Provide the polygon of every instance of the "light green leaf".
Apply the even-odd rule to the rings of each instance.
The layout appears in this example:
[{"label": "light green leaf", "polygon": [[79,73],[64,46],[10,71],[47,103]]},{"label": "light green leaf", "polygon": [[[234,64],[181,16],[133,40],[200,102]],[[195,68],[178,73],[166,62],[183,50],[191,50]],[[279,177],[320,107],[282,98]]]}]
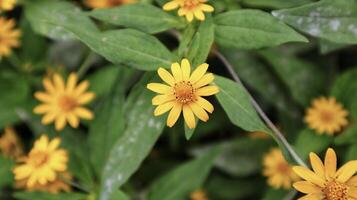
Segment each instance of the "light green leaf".
[{"label": "light green leaf", "polygon": [[265,125],[260,119],[256,112],[252,106],[250,101],[250,97],[241,85],[223,77],[217,76],[214,82],[220,89],[220,92],[216,96],[219,102],[222,106],[231,121],[236,125],[247,131],[251,131],[251,132],[255,131],[270,132]]},{"label": "light green leaf", "polygon": [[280,9],[285,8],[294,7],[306,4],[307,3],[311,3],[311,0],[242,0],[242,3],[249,6],[253,7],[257,7],[274,8]]},{"label": "light green leaf", "polygon": [[61,200],[86,200],[87,198],[88,197],[84,194],[78,193],[65,193],[53,194],[41,192],[16,192],[14,195],[14,197],[18,200]]},{"label": "light green leaf", "polygon": [[350,44],[344,44],[332,42],[324,39],[320,39],[322,40],[319,40],[319,46],[321,54],[327,54],[332,52],[337,51],[350,46]]},{"label": "light green leaf", "polygon": [[293,56],[286,55],[276,51],[266,50],[259,52],[271,65],[279,76],[289,88],[294,99],[302,105],[306,106],[310,104],[311,99],[321,94],[322,91],[325,85],[325,73],[319,67],[308,62],[297,58]]},{"label": "light green leaf", "polygon": [[118,190],[114,192],[110,199],[111,200],[129,200],[130,198],[123,192],[119,190]]},{"label": "light green leaf", "polygon": [[207,16],[206,20],[202,23],[201,24],[198,30],[195,34],[191,42],[188,53],[188,58],[192,63],[192,67],[195,68],[199,65],[206,62],[206,60],[211,50],[212,45],[214,41],[214,26],[213,21],[211,16]]},{"label": "light green leaf", "polygon": [[171,15],[161,9],[156,7],[149,4],[138,3],[136,4],[130,4],[108,9],[96,9],[90,12],[90,16],[108,23],[112,24],[140,30],[151,34],[161,32],[178,26],[181,24],[178,18]]},{"label": "light green leaf", "polygon": [[324,0],[296,8],[273,11],[273,15],[288,24],[300,30],[313,36],[321,38],[338,43],[348,43],[353,44],[357,43],[357,2],[354,0]]},{"label": "light green leaf", "polygon": [[301,157],[303,159],[307,159],[309,155],[310,152],[314,152],[316,153],[325,152],[329,145],[332,141],[332,137],[325,135],[319,135],[313,131],[309,129],[304,129],[306,130],[303,130],[299,133],[294,145],[297,152]]},{"label": "light green leaf", "polygon": [[196,127],[192,129],[189,128],[185,122],[184,126],[185,136],[187,140],[190,140],[193,135],[195,131],[197,126],[198,126],[199,120],[197,119],[195,119],[196,123]]},{"label": "light green leaf", "polygon": [[153,107],[151,104],[151,100],[154,94],[144,87],[147,83],[152,81],[152,74],[146,74],[133,90],[127,101],[128,103],[125,107],[125,111],[127,118],[127,128],[123,134],[115,143],[112,149],[108,160],[105,165],[102,178],[101,192],[100,199],[103,200],[108,200],[114,190],[124,184],[128,179],[138,168],[150,151],[162,132],[165,122],[163,118],[155,117],[153,115]]},{"label": "light green leaf", "polygon": [[357,144],[357,124],[353,123],[349,126],[341,133],[336,137],[335,138],[334,143],[339,145],[348,144]]},{"label": "light green leaf", "polygon": [[255,10],[243,9],[245,10],[230,11],[217,15],[214,20],[216,25],[215,30],[215,35],[217,43],[225,47],[228,47],[242,49],[253,49],[276,46],[288,42],[307,42],[306,38],[296,32],[292,29],[269,14],[259,10]]},{"label": "light green leaf", "polygon": [[96,110],[96,117],[90,125],[88,142],[91,147],[90,151],[90,155],[92,163],[97,175],[100,176],[103,168],[108,158],[110,151],[113,146],[114,142],[123,134],[125,127],[124,113],[123,109],[125,88],[122,80],[123,76],[117,76],[120,74],[116,73],[116,82],[113,88],[111,93],[101,101]]},{"label": "light green leaf", "polygon": [[119,74],[119,72],[123,72],[121,68],[124,66],[116,66],[110,65],[112,66],[106,66],[98,70],[94,73],[89,75],[87,79],[90,83],[89,89],[90,91],[95,93],[97,98],[99,95],[99,97],[107,95],[111,92],[112,87],[115,82],[116,79]]},{"label": "light green leaf", "polygon": [[285,199],[286,196],[288,192],[284,189],[277,189],[269,188],[265,193],[263,198],[261,199],[264,200],[270,200]]},{"label": "light green leaf", "polygon": [[148,195],[148,200],[163,200],[161,199],[170,200],[187,199],[190,192],[201,188],[203,183],[208,175],[212,167],[214,161],[219,152],[219,148],[213,148],[204,155],[196,159],[186,163],[182,165],[171,171],[154,182],[149,190]]}]

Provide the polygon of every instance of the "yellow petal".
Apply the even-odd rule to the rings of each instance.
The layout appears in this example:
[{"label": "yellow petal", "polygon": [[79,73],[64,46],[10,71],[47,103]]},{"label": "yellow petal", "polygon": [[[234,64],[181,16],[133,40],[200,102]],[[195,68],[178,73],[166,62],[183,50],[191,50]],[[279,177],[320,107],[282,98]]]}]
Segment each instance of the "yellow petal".
[{"label": "yellow petal", "polygon": [[57,116],[57,113],[55,112],[48,112],[42,119],[42,124],[46,125],[54,121]]},{"label": "yellow petal", "polygon": [[173,75],[174,79],[175,77],[176,82],[178,82],[182,81],[182,71],[180,66],[179,63],[173,63],[171,66],[171,71]]},{"label": "yellow petal", "polygon": [[182,109],[182,105],[177,103],[176,103],[172,109],[171,110],[167,119],[167,126],[171,127],[175,124],[179,117],[181,113]]},{"label": "yellow petal", "polygon": [[313,169],[316,174],[322,178],[325,178],[325,172],[324,174],[325,169],[323,164],[321,160],[315,153],[311,152],[309,156],[310,157],[310,161]]},{"label": "yellow petal", "polygon": [[159,68],[158,71],[158,73],[161,79],[171,86],[173,86],[175,84],[175,80],[173,76],[166,70],[163,68]]},{"label": "yellow petal", "polygon": [[326,153],[325,158],[325,176],[327,180],[330,180],[335,177],[337,161],[337,159],[335,151],[331,148],[329,148]]},{"label": "yellow petal", "polygon": [[208,68],[209,65],[205,63],[203,64],[202,64],[195,69],[192,74],[190,78],[190,82],[194,84],[195,83],[201,79],[206,72]]},{"label": "yellow petal", "polygon": [[77,96],[78,96],[85,92],[89,86],[89,82],[88,81],[84,81],[80,83],[74,90],[74,94]]},{"label": "yellow petal", "polygon": [[310,170],[304,167],[299,166],[295,166],[294,168],[293,166],[293,171],[299,176],[307,181],[308,181],[321,187],[324,187],[325,180],[318,176]]},{"label": "yellow petal", "polygon": [[200,7],[201,10],[205,12],[213,12],[214,10],[215,9],[211,6],[207,4],[201,4]]},{"label": "yellow petal", "polygon": [[211,73],[207,73],[209,74],[205,74],[199,81],[197,81],[194,85],[195,88],[199,88],[206,85],[210,84],[214,79],[214,75]]},{"label": "yellow petal", "polygon": [[203,10],[197,9],[194,11],[194,16],[201,21],[204,21],[205,20],[205,16],[203,12],[201,11]]},{"label": "yellow petal", "polygon": [[196,124],[195,118],[193,113],[191,109],[188,105],[184,105],[183,108],[183,114],[185,121],[187,125],[190,129],[195,128]]},{"label": "yellow petal", "polygon": [[319,194],[309,194],[302,197],[297,200],[323,200],[323,194],[321,193],[317,193]]},{"label": "yellow petal", "polygon": [[348,180],[347,185],[348,185],[352,186],[357,187],[357,176],[354,176]]},{"label": "yellow petal", "polygon": [[53,100],[52,96],[46,93],[42,92],[36,92],[35,94],[35,98],[43,102],[47,102],[46,103],[53,101]]},{"label": "yellow petal", "polygon": [[78,117],[74,114],[70,113],[71,114],[67,114],[67,117],[66,115],[67,120],[69,123],[71,127],[76,128],[79,126],[79,121]]},{"label": "yellow petal", "polygon": [[81,118],[89,120],[93,119],[94,117],[93,113],[89,110],[85,108],[81,107],[79,107],[74,110],[75,115],[76,115]]},{"label": "yellow petal", "polygon": [[321,188],[317,187],[317,186],[307,181],[300,181],[295,183],[294,182],[293,186],[295,189],[301,192],[306,194],[313,193],[317,193],[321,192]]},{"label": "yellow petal", "polygon": [[79,105],[80,104],[81,105],[86,104],[90,102],[95,98],[95,94],[91,92],[86,92],[88,93],[85,93],[79,96],[77,101]]},{"label": "yellow petal", "polygon": [[165,103],[169,101],[175,100],[175,96],[171,94],[169,95],[159,95],[155,96],[152,100],[152,104],[155,105],[159,105]]},{"label": "yellow petal", "polygon": [[353,160],[355,161],[350,161],[348,162],[339,169],[336,173],[336,177],[338,181],[343,183],[347,182],[356,172],[357,170],[357,160]]},{"label": "yellow petal", "polygon": [[56,149],[57,149],[57,148],[60,144],[61,143],[61,139],[59,138],[53,138],[55,139],[51,140],[50,144],[49,142],[48,150],[52,151]]},{"label": "yellow petal", "polygon": [[205,110],[196,103],[192,103],[191,102],[190,107],[195,115],[201,120],[205,122],[208,121],[209,117]]},{"label": "yellow petal", "polygon": [[205,99],[201,97],[198,97],[197,100],[197,104],[208,112],[211,113],[214,111],[214,107],[213,106],[210,102]]},{"label": "yellow petal", "polygon": [[68,81],[67,79],[67,84],[66,91],[68,92],[72,92],[74,90],[77,83],[77,79],[78,79],[77,75],[75,73],[71,73],[69,76]]},{"label": "yellow petal", "polygon": [[52,84],[51,80],[47,79],[49,78],[44,78],[43,81],[44,88],[50,93],[52,93],[56,92],[56,89],[55,89],[53,84]]},{"label": "yellow petal", "polygon": [[59,92],[63,92],[65,87],[63,79],[59,74],[55,74],[54,77],[54,85],[58,93]]},{"label": "yellow petal", "polygon": [[188,22],[192,22],[194,18],[194,16],[193,12],[189,11],[191,12],[187,12],[186,14],[186,18]]},{"label": "yellow petal", "polygon": [[60,115],[60,116],[56,118],[55,123],[55,127],[57,131],[63,130],[64,126],[65,128],[66,123],[66,119],[64,115]]},{"label": "yellow petal", "polygon": [[180,8],[178,11],[178,15],[181,16],[187,15],[185,14],[187,13],[185,9]]},{"label": "yellow petal", "polygon": [[190,61],[189,63],[188,59],[183,59],[181,63],[182,75],[183,80],[188,80],[190,76],[191,70]]},{"label": "yellow petal", "polygon": [[173,91],[172,87],[169,86],[164,84],[158,83],[149,83],[147,86],[148,89],[154,92],[161,94],[169,94],[173,93]]},{"label": "yellow petal", "polygon": [[175,104],[175,101],[171,101],[166,103],[165,103],[158,106],[157,107],[154,112],[155,117],[156,116],[159,116],[167,112],[171,109],[172,109]]},{"label": "yellow petal", "polygon": [[196,93],[199,96],[210,96],[218,93],[219,92],[219,88],[216,86],[207,86],[203,87],[197,90]]},{"label": "yellow petal", "polygon": [[350,197],[357,198],[357,188],[353,187],[349,187],[348,192],[348,194]]},{"label": "yellow petal", "polygon": [[42,114],[48,112],[52,110],[52,107],[50,105],[46,104],[41,104],[43,105],[40,105],[36,107],[35,106],[34,113],[38,114]]},{"label": "yellow petal", "polygon": [[164,3],[163,9],[166,11],[172,10],[178,8],[179,6],[179,5],[178,1],[174,0],[169,2],[165,4]]}]

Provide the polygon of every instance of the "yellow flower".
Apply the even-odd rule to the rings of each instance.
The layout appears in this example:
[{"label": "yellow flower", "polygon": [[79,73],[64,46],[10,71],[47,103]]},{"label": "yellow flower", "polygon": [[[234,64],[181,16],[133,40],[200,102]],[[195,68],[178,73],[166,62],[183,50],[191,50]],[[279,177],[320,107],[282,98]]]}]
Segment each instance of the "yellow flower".
[{"label": "yellow flower", "polygon": [[352,161],[348,162],[339,169],[337,171],[337,159],[335,151],[333,149],[329,148],[326,153],[324,163],[320,159],[315,153],[310,153],[310,160],[312,167],[313,171],[304,167],[298,166],[293,167],[294,172],[307,181],[300,181],[293,184],[293,187],[306,195],[299,200],[348,200],[357,199],[357,176],[354,176],[357,170],[357,160]]},{"label": "yellow flower", "polygon": [[155,117],[161,115],[171,110],[167,119],[167,126],[172,127],[178,119],[182,110],[185,121],[189,128],[193,128],[196,126],[195,115],[201,120],[206,122],[209,118],[207,112],[212,113],[214,109],[213,105],[201,96],[208,96],[213,95],[219,92],[219,88],[213,85],[207,86],[209,84],[214,80],[214,76],[211,72],[206,74],[209,65],[205,63],[201,64],[191,75],[191,67],[189,61],[186,59],[182,59],[181,67],[179,63],[173,63],[171,66],[172,75],[166,70],[162,68],[158,68],[158,73],[162,80],[169,85],[158,83],[151,83],[147,85],[147,88],[159,94],[152,99],[152,104],[157,106],[154,112]]},{"label": "yellow flower", "polygon": [[27,179],[16,181],[15,187],[18,189],[26,189],[26,190],[31,192],[34,191],[46,192],[56,194],[63,191],[67,192],[71,191],[71,187],[62,179],[70,180],[69,181],[73,178],[72,177],[68,172],[64,172],[58,175],[54,181],[47,182],[46,184],[42,185],[38,183],[36,183],[33,187],[29,188],[26,185],[28,180]]},{"label": "yellow flower", "polygon": [[95,8],[109,8],[124,4],[135,3],[139,0],[86,0],[85,3],[88,7]]},{"label": "yellow flower", "polygon": [[204,12],[213,12],[214,8],[210,5],[206,4],[207,0],[172,0],[164,5],[163,8],[166,11],[173,10],[179,8],[178,13],[179,16],[185,16],[187,20],[187,21],[191,22],[195,18],[194,17],[201,21],[205,20],[205,17]]},{"label": "yellow flower", "polygon": [[29,189],[33,188],[37,184],[44,185],[50,182],[55,181],[58,176],[58,173],[62,173],[67,170],[67,166],[68,158],[67,151],[59,148],[61,141],[58,137],[50,141],[46,135],[42,135],[39,139],[35,141],[34,146],[26,157],[22,159],[22,163],[15,167],[13,171],[15,175],[15,180],[18,181],[23,180],[27,180],[26,185]]},{"label": "yellow flower", "polygon": [[190,195],[190,200],[208,200],[207,196],[205,191],[201,190],[195,190],[197,191],[193,191]]},{"label": "yellow flower", "polygon": [[82,106],[92,101],[95,96],[95,94],[91,92],[86,92],[89,85],[89,81],[84,81],[77,86],[76,86],[78,78],[75,73],[71,73],[65,85],[63,78],[59,74],[55,74],[52,80],[48,78],[44,78],[43,83],[46,90],[45,92],[36,92],[35,96],[38,100],[44,102],[33,110],[37,114],[45,114],[42,120],[42,124],[47,124],[51,123],[55,120],[55,126],[56,130],[62,130],[66,126],[67,122],[74,128],[77,128],[79,125],[79,119],[81,118],[89,120],[93,119],[93,113],[89,110],[83,107]]},{"label": "yellow flower", "polygon": [[347,119],[348,113],[343,107],[340,103],[338,103],[334,97],[327,98],[321,97],[322,98],[315,99],[312,103],[312,107],[308,108],[306,113],[305,120],[309,127],[315,130],[320,134],[327,133],[328,135],[332,135],[337,132],[341,131],[341,129],[349,123]]},{"label": "yellow flower", "polygon": [[293,172],[292,168],[284,158],[282,153],[280,149],[276,148],[273,148],[269,153],[264,156],[263,160],[263,164],[264,168],[263,173],[264,176],[268,177],[267,181],[269,185],[275,188],[281,188],[290,189],[293,182],[297,180],[298,180],[298,176]]},{"label": "yellow flower", "polygon": [[16,4],[16,0],[0,0],[0,11],[2,10],[7,11],[12,10],[15,6]]},{"label": "yellow flower", "polygon": [[0,17],[0,60],[2,56],[3,57],[10,55],[11,53],[12,48],[18,47],[20,45],[19,40],[19,38],[21,34],[20,30],[16,29],[15,28],[15,20],[11,19],[5,19],[4,17]]},{"label": "yellow flower", "polygon": [[23,155],[23,147],[19,140],[19,139],[14,129],[10,127],[6,127],[4,132],[2,136],[0,138],[0,150],[2,154],[6,157],[13,158],[18,158]]},{"label": "yellow flower", "polygon": [[250,138],[255,139],[269,139],[269,135],[267,133],[259,131],[255,131],[255,132],[248,133]]}]

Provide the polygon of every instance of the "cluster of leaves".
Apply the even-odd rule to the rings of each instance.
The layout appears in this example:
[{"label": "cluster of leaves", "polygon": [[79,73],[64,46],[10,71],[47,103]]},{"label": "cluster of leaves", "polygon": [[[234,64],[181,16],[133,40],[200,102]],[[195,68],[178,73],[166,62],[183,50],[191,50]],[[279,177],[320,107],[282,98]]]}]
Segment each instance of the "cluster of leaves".
[{"label": "cluster of leaves", "polygon": [[[21,48],[0,63],[0,128],[11,125],[16,126],[28,148],[32,145],[33,137],[43,133],[63,138],[63,147],[70,152],[70,170],[81,188],[75,192],[54,195],[45,193],[14,192],[11,188],[14,183],[11,171],[14,162],[0,156],[0,198],[13,196],[17,199],[61,199],[78,200],[91,198],[99,200],[141,198],[152,200],[176,200],[187,199],[190,192],[204,187],[211,199],[242,199],[247,198],[282,199],[289,191],[270,189],[261,175],[261,162],[263,154],[277,143],[291,161],[291,154],[279,138],[275,136],[258,115],[251,103],[250,95],[240,83],[232,81],[217,54],[223,54],[264,109],[285,134],[287,139],[302,159],[306,159],[309,151],[322,152],[329,146],[334,145],[344,160],[356,159],[357,145],[357,90],[355,49],[352,45],[357,43],[357,3],[353,0],[323,0],[319,2],[308,0],[230,0],[210,1],[216,11],[203,22],[188,23],[174,13],[165,12],[160,8],[167,0],[146,1],[107,9],[87,10],[70,1],[32,0],[25,1],[21,9],[15,11],[22,31]],[[215,104],[215,111],[208,123],[200,123],[196,130],[184,129],[181,121],[172,129],[165,128],[165,117],[153,117],[152,93],[145,88],[146,84],[156,79],[155,71],[160,67],[168,68],[183,57],[188,58],[194,67],[209,60],[211,71],[222,76],[216,76],[215,82],[220,88],[220,93],[212,100]],[[40,118],[31,112],[36,103],[31,93],[41,87],[41,81],[49,66],[63,65],[59,69],[63,74],[77,70],[82,63],[80,74],[91,83],[90,90],[96,93],[97,99],[91,106],[96,114],[92,122],[84,122],[79,130],[68,128],[58,133],[53,127],[40,125]],[[308,107],[312,99],[323,95],[336,97],[350,112],[350,125],[337,137],[318,135],[303,124],[304,109]],[[276,140],[250,138],[245,132],[267,132]],[[82,66],[91,66],[89,72]]]}]

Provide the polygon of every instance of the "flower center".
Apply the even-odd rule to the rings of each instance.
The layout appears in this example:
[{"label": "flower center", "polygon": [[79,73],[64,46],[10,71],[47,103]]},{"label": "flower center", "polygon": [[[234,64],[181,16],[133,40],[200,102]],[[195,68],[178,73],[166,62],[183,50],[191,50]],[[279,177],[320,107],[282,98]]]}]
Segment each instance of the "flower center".
[{"label": "flower center", "polygon": [[183,7],[188,10],[192,10],[196,8],[200,3],[199,0],[185,0],[184,3]]},{"label": "flower center", "polygon": [[116,6],[121,4],[125,1],[121,0],[109,0],[109,4],[112,6]]},{"label": "flower center", "polygon": [[334,113],[327,111],[321,111],[320,116],[321,120],[326,123],[330,123],[333,122],[334,117]]},{"label": "flower center", "polygon": [[323,187],[323,192],[325,196],[326,200],[348,200],[348,195],[347,190],[348,192],[348,187],[344,184],[336,181],[332,181],[328,183],[327,183],[325,187],[324,189]]},{"label": "flower center", "polygon": [[277,169],[280,173],[284,174],[288,174],[287,173],[290,169],[289,165],[285,163],[280,163],[277,165]]},{"label": "flower center", "polygon": [[62,96],[59,100],[58,105],[59,103],[59,107],[64,111],[67,112],[72,111],[77,107],[77,103],[75,99],[71,97],[67,96]]},{"label": "flower center", "polygon": [[40,152],[36,152],[31,155],[31,160],[30,160],[33,166],[34,165],[36,167],[40,167],[46,163],[47,163],[48,159],[48,154],[44,152],[38,151]]},{"label": "flower center", "polygon": [[188,81],[181,81],[183,82],[175,83],[174,88],[174,94],[176,98],[176,100],[183,104],[190,103],[196,101],[196,99],[194,93],[195,91],[192,84]]}]

